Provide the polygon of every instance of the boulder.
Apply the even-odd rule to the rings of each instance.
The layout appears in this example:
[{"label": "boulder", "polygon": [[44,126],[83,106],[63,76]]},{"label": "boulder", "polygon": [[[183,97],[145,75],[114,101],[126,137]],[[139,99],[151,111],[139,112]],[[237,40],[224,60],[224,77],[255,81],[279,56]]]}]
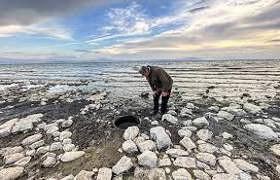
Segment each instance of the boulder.
[{"label": "boulder", "polygon": [[170,149],[166,151],[166,155],[167,154],[172,157],[176,157],[187,156],[190,154],[186,151],[181,149]]},{"label": "boulder", "polygon": [[136,138],[139,133],[139,128],[136,126],[130,126],[132,127],[128,127],[125,131],[123,135],[123,138],[126,140],[132,140]]},{"label": "boulder", "polygon": [[131,159],[126,156],[124,156],[116,163],[117,164],[113,166],[112,170],[115,174],[119,175],[120,174],[128,171],[133,167],[133,163],[132,163]]},{"label": "boulder", "polygon": [[148,151],[146,151],[141,154],[142,155],[137,156],[138,162],[139,165],[150,168],[153,168],[157,166],[157,162],[158,160],[157,156],[154,152]]},{"label": "boulder", "polygon": [[32,157],[29,156],[25,157],[21,159],[14,163],[14,165],[23,167],[27,165],[31,160],[31,158]]},{"label": "boulder", "polygon": [[253,172],[257,173],[259,170],[259,168],[254,165],[251,164],[242,159],[235,159],[233,160],[235,164],[236,164],[238,168],[246,172]]},{"label": "boulder", "polygon": [[75,180],[92,180],[93,178],[94,172],[90,171],[82,170],[76,175]]},{"label": "boulder", "polygon": [[143,153],[145,151],[152,151],[156,149],[156,143],[154,141],[150,140],[145,140],[145,141],[138,143],[137,144],[138,147],[141,153]]},{"label": "boulder", "polygon": [[125,151],[123,152],[130,153],[134,153],[138,152],[138,149],[135,143],[131,140],[129,140],[125,141],[122,145],[122,149]]},{"label": "boulder", "polygon": [[237,175],[222,173],[218,173],[220,174],[215,174],[212,178],[212,180],[240,180],[238,176]]},{"label": "boulder", "polygon": [[191,137],[192,135],[192,131],[191,131],[186,127],[181,128],[178,132],[178,135],[181,137],[186,137],[184,136],[188,137]]},{"label": "boulder", "polygon": [[210,176],[208,174],[201,170],[193,170],[193,172],[194,176],[198,179],[205,180],[211,180]]},{"label": "boulder", "polygon": [[272,146],[271,145],[270,149],[274,154],[280,157],[280,144],[276,144]]},{"label": "boulder", "polygon": [[150,129],[150,135],[152,139],[156,141],[157,148],[160,150],[166,148],[170,147],[172,144],[171,140],[169,136],[166,132],[164,128],[160,126],[156,126],[158,127],[154,127]]},{"label": "boulder", "polygon": [[62,149],[62,146],[61,142],[56,142],[52,143],[50,147],[50,151],[57,151]]}]

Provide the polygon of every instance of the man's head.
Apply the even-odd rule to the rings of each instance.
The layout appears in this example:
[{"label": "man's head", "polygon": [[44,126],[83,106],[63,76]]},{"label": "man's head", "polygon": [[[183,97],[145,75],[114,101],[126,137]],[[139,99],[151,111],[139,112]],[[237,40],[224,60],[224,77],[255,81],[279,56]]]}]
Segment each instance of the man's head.
[{"label": "man's head", "polygon": [[139,70],[139,73],[143,76],[148,77],[150,73],[150,67],[146,66],[142,66]]}]

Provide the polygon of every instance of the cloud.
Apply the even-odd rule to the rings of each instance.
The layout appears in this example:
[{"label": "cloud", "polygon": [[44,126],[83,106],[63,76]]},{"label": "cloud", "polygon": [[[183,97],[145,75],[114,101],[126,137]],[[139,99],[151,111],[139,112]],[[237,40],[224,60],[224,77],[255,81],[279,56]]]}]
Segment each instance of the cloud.
[{"label": "cloud", "polygon": [[14,1],[6,0],[1,0],[0,13],[0,26],[15,25],[22,25],[26,26],[54,17],[67,15],[79,10],[82,8],[86,8],[89,7],[93,8],[101,5],[108,4],[118,1],[116,0],[110,0],[106,1],[100,0],[66,0],[68,1],[60,0],[61,1],[53,0],[46,0],[42,1],[34,0],[12,0]]}]

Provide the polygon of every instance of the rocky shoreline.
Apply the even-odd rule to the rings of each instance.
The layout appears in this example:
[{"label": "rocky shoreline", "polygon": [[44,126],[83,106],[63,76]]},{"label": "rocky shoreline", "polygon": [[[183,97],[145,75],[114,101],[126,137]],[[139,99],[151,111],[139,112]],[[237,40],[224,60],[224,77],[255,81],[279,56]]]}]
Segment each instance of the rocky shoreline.
[{"label": "rocky shoreline", "polygon": [[[218,101],[213,98],[202,95],[201,99],[191,101],[183,100],[181,91],[175,90],[170,101],[169,112],[161,117],[150,116],[151,102],[150,97],[129,98],[125,99],[111,96],[109,92],[101,91],[86,93],[76,90],[50,94],[47,90],[49,86],[35,85],[31,88],[25,89],[19,86],[12,86],[1,93],[0,106],[0,180],[17,179],[82,180],[93,179],[104,180],[115,179],[195,179],[208,180],[237,179],[246,180],[253,179],[264,180],[280,178],[280,141],[280,103],[278,95],[268,102],[262,102],[250,99],[250,96],[243,96],[237,102]],[[124,130],[115,127],[114,122],[117,118],[126,115],[132,115],[139,118],[140,124]]]}]

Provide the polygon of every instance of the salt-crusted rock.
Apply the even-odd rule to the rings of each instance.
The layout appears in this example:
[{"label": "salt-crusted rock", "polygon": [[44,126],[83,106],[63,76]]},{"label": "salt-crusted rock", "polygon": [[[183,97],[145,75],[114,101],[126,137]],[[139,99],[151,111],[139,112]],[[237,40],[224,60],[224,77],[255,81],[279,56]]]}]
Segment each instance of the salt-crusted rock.
[{"label": "salt-crusted rock", "polygon": [[57,151],[62,149],[62,146],[61,142],[56,142],[52,143],[50,147],[50,151]]},{"label": "salt-crusted rock", "polygon": [[17,118],[13,119],[12,119],[6,122],[0,126],[0,137],[5,137],[9,135],[10,135],[12,128],[14,125],[18,120]]},{"label": "salt-crusted rock", "polygon": [[133,167],[133,163],[132,163],[131,159],[126,156],[124,156],[116,163],[117,164],[113,166],[112,170],[115,174],[119,175],[120,174],[128,171]]},{"label": "salt-crusted rock", "polygon": [[198,127],[201,128],[205,126],[209,126],[209,124],[208,120],[204,117],[199,117],[201,118],[197,118],[192,121],[192,123],[193,125]]},{"label": "salt-crusted rock", "polygon": [[181,149],[170,149],[166,151],[166,154],[171,155],[169,156],[173,157],[188,156],[190,154],[186,151]]},{"label": "salt-crusted rock", "polygon": [[38,133],[40,134],[35,134],[30,136],[26,138],[22,141],[22,145],[29,145],[37,141],[38,141],[43,137],[42,134]]},{"label": "salt-crusted rock", "polygon": [[239,180],[239,179],[237,175],[222,173],[218,174],[215,174],[212,178],[212,180]]},{"label": "salt-crusted rock", "polygon": [[198,131],[197,134],[197,135],[199,138],[200,139],[204,141],[205,141],[212,138],[213,134],[212,132],[207,129],[202,129]]},{"label": "salt-crusted rock", "polygon": [[72,135],[72,133],[70,131],[66,130],[61,132],[59,137],[60,141],[64,141],[63,140],[71,137]]},{"label": "salt-crusted rock", "polygon": [[76,175],[75,180],[92,180],[94,173],[95,172],[82,170]]},{"label": "salt-crusted rock", "polygon": [[280,144],[276,144],[272,146],[271,145],[270,149],[275,155],[280,156]]},{"label": "salt-crusted rock", "polygon": [[23,147],[19,146],[14,146],[16,147],[10,147],[4,148],[2,155],[5,156],[12,154],[19,153],[23,151],[24,150]]},{"label": "salt-crusted rock", "polygon": [[73,120],[72,119],[68,119],[68,120],[62,122],[61,127],[63,128],[67,128],[71,126],[72,126],[73,122]]},{"label": "salt-crusted rock", "polygon": [[215,166],[216,162],[216,157],[214,155],[207,153],[198,153],[197,155],[196,153],[196,158],[200,161],[205,163],[211,166]]},{"label": "salt-crusted rock", "polygon": [[239,174],[241,171],[236,165],[229,157],[225,156],[218,158],[218,161],[220,165],[227,173],[232,174]]},{"label": "salt-crusted rock", "polygon": [[72,151],[77,150],[75,145],[73,144],[66,144],[64,145],[63,146],[63,150],[66,152],[68,152]]},{"label": "salt-crusted rock", "polygon": [[224,132],[223,131],[222,136],[224,139],[229,139],[233,138],[233,135],[226,132]]},{"label": "salt-crusted rock", "polygon": [[111,180],[112,176],[112,170],[109,168],[103,167],[105,168],[100,168],[98,174],[97,179],[95,180]]},{"label": "salt-crusted rock", "polygon": [[192,176],[191,175],[186,169],[182,168],[178,169],[177,170],[172,172],[172,176],[174,180],[192,180]]},{"label": "salt-crusted rock", "polygon": [[83,156],[85,153],[84,151],[72,151],[70,152],[66,152],[62,155],[60,159],[61,159],[62,162],[69,162],[77,159]]},{"label": "salt-crusted rock", "polygon": [[188,157],[177,157],[175,161],[174,160],[174,165],[179,167],[188,168],[196,168],[196,160],[194,158]]},{"label": "salt-crusted rock", "polygon": [[132,127],[128,127],[125,131],[123,135],[123,138],[126,140],[132,140],[136,138],[136,137],[139,133],[139,128],[136,126],[130,126]]},{"label": "salt-crusted rock", "polygon": [[218,151],[219,149],[215,146],[211,144],[207,143],[203,143],[201,144],[200,145],[199,143],[198,148],[200,152],[213,153]]},{"label": "salt-crusted rock", "polygon": [[75,177],[71,174],[71,175],[66,176],[60,180],[74,180]]},{"label": "salt-crusted rock", "polygon": [[141,179],[145,180],[143,179],[150,180],[165,180],[167,179],[165,173],[165,171],[163,169],[159,168],[147,169],[139,167],[136,167],[134,173],[134,179],[140,180]]},{"label": "salt-crusted rock", "polygon": [[277,139],[278,137],[278,136],[271,128],[266,126],[262,124],[247,124],[243,127],[246,129],[257,135],[261,138],[264,139]]},{"label": "salt-crusted rock", "polygon": [[33,130],[33,123],[36,122],[40,122],[42,117],[43,117],[43,114],[32,114],[34,115],[30,115],[24,118],[18,120],[14,125],[12,129],[12,133],[22,132],[31,130],[32,128]]},{"label": "salt-crusted rock", "polygon": [[178,119],[170,114],[164,114],[162,117],[162,121],[166,121],[172,124],[176,124],[178,121]]},{"label": "salt-crusted rock", "polygon": [[138,162],[139,165],[150,168],[153,168],[157,166],[157,162],[158,160],[157,156],[154,152],[148,151],[146,151],[141,154],[142,155],[137,156]]},{"label": "salt-crusted rock", "polygon": [[36,149],[44,145],[45,141],[44,143],[44,140],[40,140],[28,146],[32,149]]},{"label": "salt-crusted rock", "polygon": [[170,159],[166,154],[162,159],[159,159],[158,166],[161,167],[171,166],[172,164],[172,163]]},{"label": "salt-crusted rock", "polygon": [[143,153],[145,151],[152,151],[156,149],[156,143],[154,141],[150,140],[146,140],[144,141],[137,144],[137,145],[140,151],[141,152]]},{"label": "salt-crusted rock", "polygon": [[40,147],[37,149],[36,154],[41,155],[39,154],[44,154],[50,151],[50,146],[43,146],[41,147]]},{"label": "salt-crusted rock", "polygon": [[211,180],[210,176],[208,174],[201,170],[193,170],[193,173],[195,177],[201,180]]},{"label": "salt-crusted rock", "polygon": [[19,160],[23,158],[24,158],[24,157],[23,153],[14,153],[16,154],[11,154],[4,157],[5,163],[6,164],[10,164],[14,163]]},{"label": "salt-crusted rock", "polygon": [[42,163],[42,166],[47,168],[55,166],[56,162],[56,158],[48,156]]},{"label": "salt-crusted rock", "polygon": [[156,141],[157,147],[160,150],[166,148],[167,148],[172,144],[171,140],[169,136],[166,132],[164,128],[160,126],[156,127],[154,127],[150,129],[150,135],[152,139]]},{"label": "salt-crusted rock", "polygon": [[138,149],[135,143],[131,140],[129,140],[125,141],[122,145],[122,149],[125,151],[123,152],[129,153],[133,153],[138,152]]},{"label": "salt-crusted rock", "polygon": [[15,166],[19,166],[23,167],[29,163],[31,159],[31,158],[32,157],[28,156],[26,157],[25,157],[19,160],[14,163]]},{"label": "salt-crusted rock", "polygon": [[238,168],[244,171],[249,172],[253,172],[257,173],[259,170],[259,168],[254,165],[251,164],[242,159],[235,159],[233,160],[235,164],[236,164]]},{"label": "salt-crusted rock", "polygon": [[59,130],[59,129],[56,123],[52,123],[47,125],[44,127],[44,131],[45,130],[47,135],[53,135],[55,138],[56,136],[54,136],[55,135],[53,134]]},{"label": "salt-crusted rock", "polygon": [[184,136],[188,137],[191,137],[192,133],[192,131],[191,131],[186,127],[181,128],[178,132],[178,135],[181,137],[186,137]]},{"label": "salt-crusted rock", "polygon": [[243,106],[243,107],[246,111],[251,113],[254,114],[260,113],[262,111],[261,107],[258,106],[250,103],[245,103]]},{"label": "salt-crusted rock", "polygon": [[20,177],[24,174],[24,168],[22,167],[8,167],[10,168],[5,168],[0,170],[0,179],[3,180],[15,180]]},{"label": "salt-crusted rock", "polygon": [[194,142],[188,137],[184,137],[180,142],[180,144],[186,148],[187,150],[191,150],[196,148],[196,146]]},{"label": "salt-crusted rock", "polygon": [[231,113],[224,111],[219,111],[217,115],[218,117],[226,120],[231,121],[234,119],[234,115],[231,114]]}]

